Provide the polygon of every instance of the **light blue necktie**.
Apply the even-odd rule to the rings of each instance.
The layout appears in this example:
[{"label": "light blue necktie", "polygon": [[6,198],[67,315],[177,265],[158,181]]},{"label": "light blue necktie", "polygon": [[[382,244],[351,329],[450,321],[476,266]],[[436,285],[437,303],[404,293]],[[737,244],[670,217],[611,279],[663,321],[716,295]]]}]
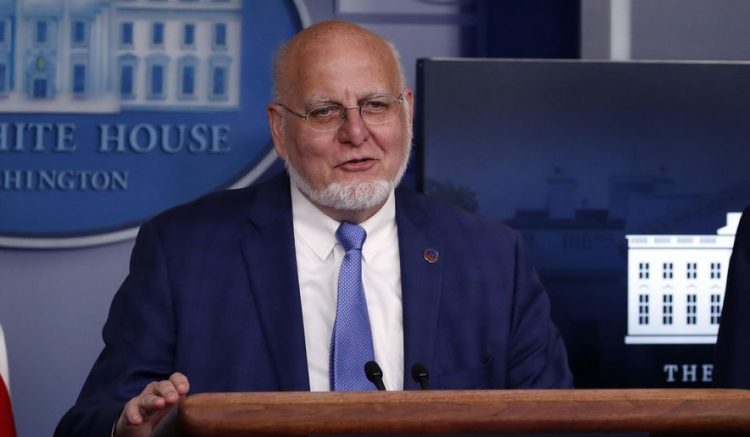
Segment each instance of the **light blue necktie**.
[{"label": "light blue necktie", "polygon": [[366,232],[361,226],[347,222],[342,222],[336,233],[337,240],[341,243],[345,251],[339,274],[336,315],[331,342],[329,371],[331,391],[358,391],[375,390],[374,385],[367,380],[363,367],[367,361],[374,360],[373,344],[366,299],[364,293],[361,270],[361,249],[366,237]]}]

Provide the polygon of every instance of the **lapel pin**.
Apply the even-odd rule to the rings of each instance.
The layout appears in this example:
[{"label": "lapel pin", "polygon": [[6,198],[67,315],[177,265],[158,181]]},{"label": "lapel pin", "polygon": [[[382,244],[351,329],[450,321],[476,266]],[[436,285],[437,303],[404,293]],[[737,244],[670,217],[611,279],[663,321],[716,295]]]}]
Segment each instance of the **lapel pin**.
[{"label": "lapel pin", "polygon": [[439,258],[439,253],[436,249],[430,248],[428,248],[423,251],[423,257],[428,263],[433,264],[437,263],[437,262]]}]

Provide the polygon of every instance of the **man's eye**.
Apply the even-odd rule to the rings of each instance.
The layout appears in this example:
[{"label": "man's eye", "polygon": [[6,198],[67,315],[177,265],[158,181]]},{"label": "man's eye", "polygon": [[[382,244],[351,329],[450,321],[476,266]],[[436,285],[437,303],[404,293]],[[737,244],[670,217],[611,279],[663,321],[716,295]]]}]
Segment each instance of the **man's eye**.
[{"label": "man's eye", "polygon": [[386,111],[389,107],[389,103],[383,101],[377,100],[373,100],[365,103],[363,109],[368,112],[381,112]]},{"label": "man's eye", "polygon": [[334,107],[328,106],[324,107],[316,108],[310,111],[309,115],[314,118],[328,118],[336,116],[339,111]]}]

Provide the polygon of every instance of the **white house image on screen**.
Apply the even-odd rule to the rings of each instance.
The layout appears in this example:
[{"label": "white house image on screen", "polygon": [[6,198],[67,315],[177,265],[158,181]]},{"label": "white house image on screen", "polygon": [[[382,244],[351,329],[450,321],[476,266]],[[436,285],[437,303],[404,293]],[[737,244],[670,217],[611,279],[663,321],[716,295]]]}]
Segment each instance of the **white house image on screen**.
[{"label": "white house image on screen", "polygon": [[726,281],[726,274],[741,213],[727,213],[727,225],[718,229],[716,235],[627,235],[628,245],[628,334],[625,339],[626,344],[710,344],[715,343],[719,325]]},{"label": "white house image on screen", "polygon": [[0,112],[108,112],[160,108],[182,110],[230,109],[239,105],[242,0],[0,0]]}]

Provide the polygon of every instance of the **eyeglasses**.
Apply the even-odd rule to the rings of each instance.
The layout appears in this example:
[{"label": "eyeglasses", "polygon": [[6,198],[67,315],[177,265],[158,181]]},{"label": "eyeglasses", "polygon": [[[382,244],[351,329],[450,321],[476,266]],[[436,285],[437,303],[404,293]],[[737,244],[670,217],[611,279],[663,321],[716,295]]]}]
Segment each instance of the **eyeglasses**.
[{"label": "eyeglasses", "polygon": [[357,106],[351,107],[345,107],[336,103],[329,103],[314,107],[304,114],[299,113],[293,110],[281,103],[276,103],[289,112],[305,120],[311,129],[318,132],[324,132],[336,130],[344,124],[349,110],[358,109],[359,114],[366,123],[373,125],[383,124],[393,120],[400,114],[402,104],[404,100],[403,93],[397,97],[390,95],[378,95],[369,98]]}]

